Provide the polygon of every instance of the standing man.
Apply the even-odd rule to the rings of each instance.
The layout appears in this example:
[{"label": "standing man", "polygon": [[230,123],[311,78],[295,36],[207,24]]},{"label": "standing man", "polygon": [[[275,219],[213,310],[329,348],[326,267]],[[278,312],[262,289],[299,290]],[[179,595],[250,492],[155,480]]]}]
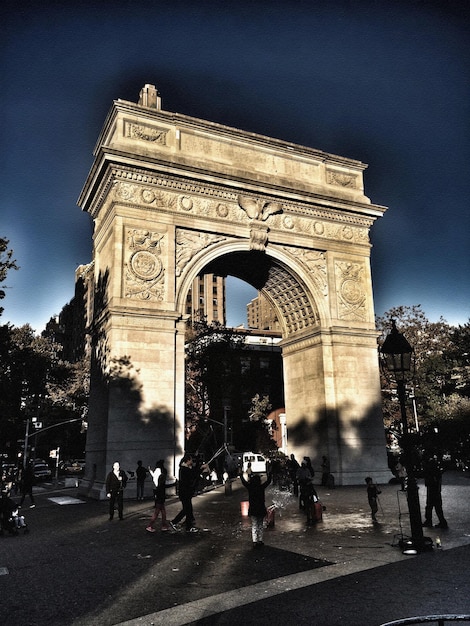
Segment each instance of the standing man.
[{"label": "standing man", "polygon": [[296,498],[299,493],[299,489],[297,475],[299,468],[300,470],[300,465],[293,454],[291,454],[289,459],[288,459],[286,464],[292,486],[293,486],[293,494]]},{"label": "standing man", "polygon": [[367,493],[368,501],[371,511],[372,522],[376,523],[377,521],[376,515],[378,511],[378,499],[377,501],[378,495],[382,492],[378,488],[373,482],[372,477],[366,477],[365,480],[367,487]]},{"label": "standing man", "polygon": [[144,487],[145,481],[147,474],[147,470],[143,467],[141,459],[137,463],[136,474],[137,496],[137,500],[140,501],[144,500]]},{"label": "standing man", "polygon": [[182,505],[182,509],[170,523],[171,527],[176,530],[176,525],[185,517],[186,532],[195,533],[200,530],[195,526],[195,521],[193,513],[192,498],[196,489],[200,474],[200,470],[206,471],[210,470],[208,464],[204,464],[199,467],[195,466],[192,455],[185,454],[180,463],[178,489],[178,495]]},{"label": "standing man", "polygon": [[23,472],[21,482],[21,494],[20,507],[22,506],[25,499],[26,495],[28,495],[30,499],[30,508],[35,508],[35,502],[33,494],[33,486],[35,482],[33,463],[29,462]]},{"label": "standing man", "polygon": [[322,470],[322,474],[321,485],[324,486],[328,486],[329,482],[330,470],[330,462],[327,456],[323,454],[322,458],[322,462],[321,466]]},{"label": "standing man", "polygon": [[423,527],[432,527],[432,512],[434,508],[439,521],[436,527],[443,529],[448,529],[448,524],[443,514],[441,488],[442,488],[442,472],[436,459],[434,456],[425,464],[424,471],[426,491],[426,496],[425,519],[423,523]]},{"label": "standing man", "polygon": [[106,482],[106,488],[107,496],[110,500],[109,505],[109,519],[112,520],[114,516],[115,505],[117,504],[119,519],[123,520],[123,491],[127,483],[127,475],[122,469],[121,471],[119,462],[114,462],[112,471],[107,475]]}]

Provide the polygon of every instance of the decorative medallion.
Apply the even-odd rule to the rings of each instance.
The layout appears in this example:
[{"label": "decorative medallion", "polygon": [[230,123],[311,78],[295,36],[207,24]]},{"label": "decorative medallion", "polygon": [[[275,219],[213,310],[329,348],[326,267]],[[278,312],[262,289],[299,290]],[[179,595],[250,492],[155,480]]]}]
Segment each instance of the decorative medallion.
[{"label": "decorative medallion", "polygon": [[130,259],[130,269],[137,277],[143,280],[152,280],[158,277],[162,270],[162,264],[161,260],[149,251],[142,250],[133,253]]},{"label": "decorative medallion", "polygon": [[338,317],[341,319],[355,321],[366,321],[366,295],[363,276],[364,268],[362,264],[345,261],[337,261],[335,265],[336,283],[338,287],[337,291],[338,301]]},{"label": "decorative medallion", "polygon": [[163,264],[161,258],[161,248],[164,234],[142,229],[128,229],[127,234],[128,248],[129,252],[128,261],[125,265],[125,297],[144,300],[163,301],[165,283],[164,279],[165,275]]}]

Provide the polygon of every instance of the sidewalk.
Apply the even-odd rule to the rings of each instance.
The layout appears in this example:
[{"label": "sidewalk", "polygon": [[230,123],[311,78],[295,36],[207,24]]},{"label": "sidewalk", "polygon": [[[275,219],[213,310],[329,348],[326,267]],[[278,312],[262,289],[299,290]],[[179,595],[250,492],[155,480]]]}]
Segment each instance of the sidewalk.
[{"label": "sidewalk", "polygon": [[[107,503],[80,498],[76,489],[36,489],[36,509],[23,509],[32,532],[25,536],[0,538],[0,583],[2,587],[0,610],[6,626],[21,624],[39,626],[81,626],[211,624],[310,624],[316,620],[326,625],[371,626],[410,615],[470,612],[469,596],[470,580],[470,481],[465,474],[445,474],[443,492],[444,509],[450,528],[441,532],[442,549],[416,556],[404,556],[396,545],[402,533],[409,534],[406,498],[394,485],[383,485],[380,499],[379,524],[372,525],[365,487],[340,487],[331,491],[318,486],[318,493],[326,509],[321,523],[309,528],[293,496],[268,488],[267,504],[273,499],[278,505],[274,529],[265,531],[265,548],[252,550],[250,519],[241,515],[240,502],[246,499],[246,491],[237,480],[230,496],[220,487],[193,500],[199,534],[144,532],[152,510],[152,502],[125,501],[124,520],[108,522]],[[179,509],[178,500],[172,496],[166,504],[170,520]],[[435,528],[425,532],[435,540],[439,533]],[[425,490],[421,485],[420,494],[423,509]]]},{"label": "sidewalk", "polygon": [[[120,626],[149,625],[153,623],[178,624],[274,624],[322,622],[328,626],[342,624],[362,626],[419,614],[470,612],[470,604],[467,593],[470,583],[467,560],[470,556],[470,480],[465,474],[449,474],[443,490],[444,507],[450,526],[449,530],[427,529],[425,534],[433,539],[440,538],[442,548],[417,556],[404,556],[398,545],[400,538],[409,535],[409,518],[405,494],[395,485],[382,485],[377,525],[371,522],[365,487],[341,487],[331,491],[318,486],[319,497],[326,508],[322,523],[306,527],[305,516],[292,496],[271,488],[267,492],[267,504],[272,500],[277,504],[275,529],[266,531],[264,553],[256,557],[270,573],[266,580],[257,583],[248,573],[244,586],[235,591],[206,598],[125,623]],[[233,503],[245,499],[246,491],[236,484],[229,506],[215,493],[213,503],[233,510]],[[209,527],[221,522],[220,513],[210,516],[210,506],[199,507],[198,520]],[[446,577],[452,582],[460,567],[461,600],[449,593],[457,588],[453,581],[449,589],[441,589],[441,583]],[[434,604],[425,599],[430,596],[432,571],[436,566],[440,570]],[[249,520],[241,518],[240,535],[247,544],[251,541]],[[413,601],[420,597],[425,601],[418,607],[407,609],[404,601],[411,588]],[[388,608],[399,605],[400,611],[388,614],[385,609],[381,619],[380,610]],[[420,486],[420,499],[424,510],[425,488]],[[449,603],[441,604],[443,590]],[[301,562],[294,562],[293,555],[300,557]],[[285,565],[292,570],[290,574],[285,573]],[[417,588],[420,583],[424,583],[424,591]],[[466,551],[461,553],[456,550],[464,546]],[[429,589],[425,581],[428,569]],[[388,603],[382,604],[386,596],[390,596]],[[378,597],[371,604],[371,594]]]}]

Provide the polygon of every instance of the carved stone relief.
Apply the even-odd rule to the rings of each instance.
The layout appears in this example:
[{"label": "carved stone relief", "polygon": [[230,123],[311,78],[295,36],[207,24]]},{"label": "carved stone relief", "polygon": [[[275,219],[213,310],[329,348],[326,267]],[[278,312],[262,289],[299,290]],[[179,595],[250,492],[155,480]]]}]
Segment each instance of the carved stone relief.
[{"label": "carved stone relief", "polygon": [[128,229],[126,235],[126,252],[124,294],[125,298],[155,301],[163,301],[165,283],[165,272],[161,258],[163,241],[165,234],[141,229]]},{"label": "carved stone relief", "polygon": [[[114,195],[116,201],[142,204],[151,208],[170,210],[203,217],[233,222],[255,224],[252,230],[253,249],[264,249],[267,242],[267,232],[274,230],[302,234],[318,238],[362,244],[369,244],[369,228],[373,220],[367,217],[341,214],[336,214],[325,209],[294,204],[290,205],[236,194],[216,187],[205,186],[122,170],[115,170]],[[265,230],[262,235],[261,223],[265,225]]]},{"label": "carved stone relief", "polygon": [[338,315],[339,319],[354,321],[366,321],[366,295],[364,271],[364,266],[359,263],[337,260],[335,263],[335,270],[336,288],[338,308]]},{"label": "carved stone relief", "polygon": [[311,276],[319,291],[321,293],[326,297],[328,294],[327,272],[325,251],[321,251],[302,248],[284,247],[284,249],[287,253],[296,258],[304,267]]},{"label": "carved stone relief", "polygon": [[197,254],[202,250],[207,248],[221,241],[225,240],[225,237],[209,233],[177,229],[176,234],[176,276],[181,276],[187,263]]},{"label": "carved stone relief", "polygon": [[279,229],[321,238],[338,240],[356,243],[368,243],[369,239],[368,225],[361,225],[359,226],[316,219],[312,216],[304,217],[296,215],[292,215],[285,212],[281,217],[274,217],[271,226],[272,229]]},{"label": "carved stone relief", "polygon": [[357,188],[357,175],[336,170],[326,169],[326,175],[327,183],[338,186],[355,189]]},{"label": "carved stone relief", "polygon": [[166,145],[166,139],[168,132],[167,130],[148,124],[139,124],[126,120],[124,122],[124,136],[128,138],[155,143],[162,145]]}]

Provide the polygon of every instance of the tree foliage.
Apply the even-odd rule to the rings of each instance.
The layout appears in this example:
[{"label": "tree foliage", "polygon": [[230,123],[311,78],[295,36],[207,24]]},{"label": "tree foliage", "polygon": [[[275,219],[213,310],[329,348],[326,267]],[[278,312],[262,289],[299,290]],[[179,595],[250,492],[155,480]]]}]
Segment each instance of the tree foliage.
[{"label": "tree foliage", "polygon": [[[5,296],[5,289],[6,287],[4,283],[6,279],[8,272],[12,269],[19,269],[13,256],[13,250],[9,248],[9,240],[4,237],[0,237],[0,299],[3,299]],[[0,315],[2,314],[4,309],[0,306]]]},{"label": "tree foliage", "polygon": [[[71,419],[84,417],[88,400],[89,382],[88,360],[84,359],[75,363],[67,362],[61,358],[61,346],[48,337],[37,336],[29,324],[19,327],[5,325],[0,327],[0,449],[13,453],[18,441],[24,434],[26,420],[35,416],[45,427]],[[53,430],[50,435],[38,437],[44,445],[48,443],[52,448],[56,443],[56,436]],[[82,453],[83,441],[76,441],[79,448],[76,452]]]},{"label": "tree foliage", "polygon": [[[408,380],[407,391],[410,407],[415,413],[413,421],[417,420],[419,430],[423,436],[427,433],[445,432],[460,433],[453,441],[445,438],[447,449],[457,450],[470,433],[470,369],[469,364],[470,324],[452,328],[442,317],[438,322],[430,322],[419,305],[394,307],[382,317],[377,318],[377,327],[380,332],[379,343],[380,345],[391,328],[391,319],[395,320],[398,329],[406,338],[414,350],[415,362],[413,376]],[[395,382],[381,372],[381,379],[383,394],[383,409],[386,428],[399,430],[401,418]],[[433,448],[437,444],[433,435]],[[439,437],[443,443],[445,437]]]}]

